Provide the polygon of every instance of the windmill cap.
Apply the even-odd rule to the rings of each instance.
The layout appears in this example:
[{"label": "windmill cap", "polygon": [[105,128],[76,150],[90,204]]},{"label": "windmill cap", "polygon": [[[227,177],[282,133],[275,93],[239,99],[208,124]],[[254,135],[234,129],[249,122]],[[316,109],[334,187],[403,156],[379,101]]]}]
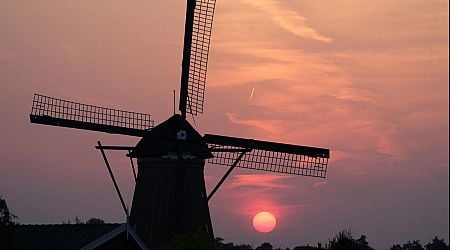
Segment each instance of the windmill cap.
[{"label": "windmill cap", "polygon": [[148,157],[163,156],[170,153],[183,154],[189,154],[197,158],[205,159],[213,157],[207,145],[203,140],[203,138],[180,114],[176,114],[171,117],[154,128],[140,140],[136,146],[128,156],[136,158]]}]

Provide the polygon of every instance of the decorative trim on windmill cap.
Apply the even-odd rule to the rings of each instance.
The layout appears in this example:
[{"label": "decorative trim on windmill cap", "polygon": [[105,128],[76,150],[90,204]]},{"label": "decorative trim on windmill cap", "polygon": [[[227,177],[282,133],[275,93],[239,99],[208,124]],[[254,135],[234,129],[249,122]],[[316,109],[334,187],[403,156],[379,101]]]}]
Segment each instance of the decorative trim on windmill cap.
[{"label": "decorative trim on windmill cap", "polygon": [[203,140],[202,136],[184,119],[180,115],[176,114],[152,129],[148,134],[141,139],[133,150],[128,156],[135,158],[162,156],[166,155],[172,152],[176,152],[181,155],[189,153],[197,158],[205,159],[213,157],[207,145]]}]

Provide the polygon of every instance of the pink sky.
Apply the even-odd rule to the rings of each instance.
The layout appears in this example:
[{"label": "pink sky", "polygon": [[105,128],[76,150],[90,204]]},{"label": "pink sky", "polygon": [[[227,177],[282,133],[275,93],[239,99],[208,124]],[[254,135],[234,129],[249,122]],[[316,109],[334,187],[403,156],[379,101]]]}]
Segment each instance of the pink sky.
[{"label": "pink sky", "polygon": [[[376,248],[385,249],[394,244],[416,239],[426,242],[436,235],[449,239],[448,124],[448,1],[378,1],[218,0],[212,39],[204,115],[197,117],[195,123],[200,133],[212,133],[330,148],[331,158],[327,179],[288,176],[241,170],[235,171],[210,203],[215,234],[232,242],[261,244],[265,240],[281,247],[324,242],[342,229],[351,229],[356,238],[363,233]],[[82,218],[99,217],[109,221],[124,221],[124,216],[100,155],[94,148],[98,139],[104,144],[135,145],[135,138],[29,124],[28,118],[34,92],[62,98],[110,107],[149,113],[158,124],[172,114],[172,90],[179,87],[184,21],[184,1],[60,1],[56,0],[28,1],[0,1],[0,139],[0,192],[21,223],[57,223],[78,217]],[[129,203],[134,187],[128,161],[121,154],[111,154],[113,168]],[[271,211],[277,216],[277,228],[270,234],[259,234],[252,229],[252,216],[260,211]],[[226,170],[222,166],[206,166],[208,190]]]}]

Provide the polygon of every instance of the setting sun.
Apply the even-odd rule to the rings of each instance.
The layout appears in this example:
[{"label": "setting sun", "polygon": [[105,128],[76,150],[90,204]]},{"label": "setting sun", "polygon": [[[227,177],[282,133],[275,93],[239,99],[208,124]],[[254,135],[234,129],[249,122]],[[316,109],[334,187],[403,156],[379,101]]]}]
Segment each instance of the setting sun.
[{"label": "setting sun", "polygon": [[276,219],[274,215],[272,213],[268,212],[261,212],[257,214],[256,214],[253,219],[253,225],[254,227],[258,232],[265,233],[271,232],[275,227],[276,225]]}]

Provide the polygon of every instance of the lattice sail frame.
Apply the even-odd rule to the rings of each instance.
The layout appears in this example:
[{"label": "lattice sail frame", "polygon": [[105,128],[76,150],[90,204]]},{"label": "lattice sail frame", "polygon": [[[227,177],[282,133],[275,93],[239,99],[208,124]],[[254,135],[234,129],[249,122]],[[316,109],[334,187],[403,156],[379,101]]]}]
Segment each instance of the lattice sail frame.
[{"label": "lattice sail frame", "polygon": [[[230,140],[217,140],[205,139],[215,158],[208,159],[208,163],[227,166],[231,166],[238,157],[243,151],[247,151],[235,167],[281,173],[314,177],[325,178],[326,174],[329,156],[329,151],[325,149],[307,147],[284,144],[237,138]],[[307,151],[302,152],[305,148]]]},{"label": "lattice sail frame", "polygon": [[39,94],[35,94],[33,100],[32,108],[30,118],[32,122],[51,125],[79,128],[120,134],[120,130],[125,131],[125,134],[136,132],[138,136],[154,127],[154,123],[149,114],[140,113],[121,110],[102,107],[54,98]]},{"label": "lattice sail frame", "polygon": [[190,59],[188,81],[187,109],[186,112],[192,114],[192,115],[203,114],[203,109],[207,67],[213,20],[215,8],[216,0],[196,0],[194,13]]}]

